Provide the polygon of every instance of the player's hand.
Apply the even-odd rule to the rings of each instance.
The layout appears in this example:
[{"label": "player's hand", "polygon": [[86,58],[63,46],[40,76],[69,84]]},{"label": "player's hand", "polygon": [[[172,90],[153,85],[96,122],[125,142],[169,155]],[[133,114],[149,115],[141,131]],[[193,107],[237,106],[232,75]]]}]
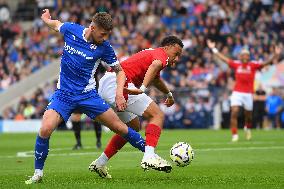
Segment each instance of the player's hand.
[{"label": "player's hand", "polygon": [[280,55],[282,51],[282,48],[280,46],[276,46],[275,49],[275,53],[278,55]]},{"label": "player's hand", "polygon": [[132,95],[138,95],[143,93],[144,92],[140,89],[135,88],[131,89],[127,88],[124,88],[124,91],[129,94]]},{"label": "player's hand", "polygon": [[118,111],[123,111],[127,108],[127,104],[125,99],[123,95],[116,95],[115,99],[116,107]]},{"label": "player's hand", "polygon": [[163,103],[168,107],[172,106],[175,102],[173,97],[167,97],[166,101]]},{"label": "player's hand", "polygon": [[207,44],[210,49],[215,48],[215,42],[212,41],[208,39],[207,42]]},{"label": "player's hand", "polygon": [[43,11],[43,15],[42,13],[41,18],[42,20],[47,19],[51,19],[51,15],[50,14],[49,9],[44,9]]}]

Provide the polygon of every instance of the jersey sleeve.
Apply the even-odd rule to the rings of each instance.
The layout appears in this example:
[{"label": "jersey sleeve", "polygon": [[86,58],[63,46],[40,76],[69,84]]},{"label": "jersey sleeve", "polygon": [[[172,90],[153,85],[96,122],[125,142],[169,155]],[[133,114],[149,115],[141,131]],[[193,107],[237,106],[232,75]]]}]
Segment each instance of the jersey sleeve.
[{"label": "jersey sleeve", "polygon": [[265,106],[268,110],[269,108],[269,106],[270,96],[268,96],[265,102]]},{"label": "jersey sleeve", "polygon": [[262,68],[264,66],[258,62],[251,62],[251,64],[255,70],[258,70]]},{"label": "jersey sleeve", "polygon": [[235,61],[231,59],[228,61],[228,63],[229,67],[233,69],[236,69],[238,65],[239,64]]},{"label": "jersey sleeve", "polygon": [[162,63],[163,68],[165,68],[168,63],[168,60],[169,58],[160,52],[158,50],[156,54],[156,52],[152,54],[153,58],[152,61],[156,60],[160,60]]},{"label": "jersey sleeve", "polygon": [[[152,61],[156,60],[160,60],[162,63],[162,69],[166,67],[167,66],[169,57],[164,54],[160,51],[156,50],[156,52],[152,54]],[[157,73],[156,78],[160,78],[160,74],[161,70]]]},{"label": "jersey sleeve", "polygon": [[75,28],[75,24],[70,22],[66,22],[62,24],[61,24],[58,29],[60,33],[64,35],[66,31],[70,30],[74,30]]},{"label": "jersey sleeve", "polygon": [[284,102],[280,96],[279,95],[278,102],[279,105],[277,106],[282,107],[284,103]]},{"label": "jersey sleeve", "polygon": [[119,61],[118,61],[115,53],[113,48],[112,47],[109,42],[105,42],[104,46],[104,50],[102,56],[102,60],[109,66],[113,66],[119,64]]}]

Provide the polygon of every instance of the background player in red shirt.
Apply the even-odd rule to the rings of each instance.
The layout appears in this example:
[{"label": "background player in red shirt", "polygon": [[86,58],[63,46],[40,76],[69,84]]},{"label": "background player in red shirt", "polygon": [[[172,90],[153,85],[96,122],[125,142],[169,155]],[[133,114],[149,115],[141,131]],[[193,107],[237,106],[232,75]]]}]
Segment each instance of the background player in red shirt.
[{"label": "background player in red shirt", "polygon": [[246,139],[249,140],[251,139],[252,115],[253,105],[253,88],[255,75],[256,71],[261,69],[266,66],[272,64],[274,60],[278,59],[282,49],[279,47],[275,47],[275,53],[270,59],[266,61],[261,64],[254,61],[250,61],[250,52],[246,49],[242,49],[240,55],[240,60],[232,60],[219,52],[215,46],[215,42],[208,40],[207,43],[208,47],[211,49],[215,56],[223,61],[228,64],[230,68],[232,68],[235,72],[235,84],[231,98],[231,119],[230,123],[232,135],[232,142],[238,141],[237,125],[237,118],[241,105],[244,109],[245,117],[245,124],[244,128],[246,133]]},{"label": "background player in red shirt", "polygon": [[[168,36],[162,40],[160,48],[148,49],[141,51],[131,56],[120,64],[121,65],[127,78],[125,91],[126,91],[125,97],[127,100],[127,107],[124,112],[117,112],[120,119],[125,123],[137,131],[140,130],[140,125],[138,116],[142,116],[150,122],[146,127],[145,136],[146,134],[145,151],[144,156],[141,162],[141,167],[144,169],[154,169],[160,171],[170,172],[172,167],[167,161],[159,157],[154,151],[159,139],[164,121],[164,113],[159,108],[157,104],[148,96],[144,92],[148,86],[153,85],[167,96],[165,103],[168,107],[174,105],[174,98],[164,82],[160,77],[160,71],[166,67],[175,65],[182,53],[183,44],[181,40],[174,36]],[[119,150],[125,145],[127,141],[118,135],[114,135],[110,141],[105,150],[97,160],[93,161],[89,167],[90,171],[94,171],[104,178],[111,178],[110,174],[107,172],[106,163]],[[116,86],[115,73],[107,72],[101,79],[99,82],[99,87],[98,91],[101,97],[115,109],[115,101],[117,88]]]}]

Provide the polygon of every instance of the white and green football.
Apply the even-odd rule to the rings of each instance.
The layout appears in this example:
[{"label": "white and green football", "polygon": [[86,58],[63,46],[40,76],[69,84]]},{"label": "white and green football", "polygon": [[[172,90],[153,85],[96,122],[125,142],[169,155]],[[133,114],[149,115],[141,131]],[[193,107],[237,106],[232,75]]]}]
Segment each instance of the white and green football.
[{"label": "white and green football", "polygon": [[192,148],[188,143],[184,142],[179,142],[175,144],[174,144],[171,149],[170,152],[170,157],[172,161],[176,163],[177,166],[183,167],[189,165],[194,158],[194,152]]}]

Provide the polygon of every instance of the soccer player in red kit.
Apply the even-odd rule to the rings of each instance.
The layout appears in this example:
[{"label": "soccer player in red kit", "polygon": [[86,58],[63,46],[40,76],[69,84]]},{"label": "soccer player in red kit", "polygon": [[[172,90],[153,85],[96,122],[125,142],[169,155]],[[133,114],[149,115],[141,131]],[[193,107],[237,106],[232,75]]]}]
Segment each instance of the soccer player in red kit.
[{"label": "soccer player in red kit", "polygon": [[249,140],[251,139],[252,116],[253,104],[253,92],[254,80],[256,71],[261,69],[266,66],[272,64],[275,59],[278,59],[281,52],[281,47],[275,47],[275,53],[270,59],[266,61],[261,64],[254,61],[250,61],[250,52],[246,49],[242,49],[240,53],[240,60],[232,60],[219,52],[215,46],[215,42],[208,40],[207,43],[208,47],[211,49],[215,56],[223,61],[229,65],[229,67],[235,71],[235,84],[231,98],[231,119],[230,123],[232,135],[232,141],[235,142],[239,139],[237,131],[237,118],[241,105],[244,109],[245,117],[245,124],[244,128],[246,135],[246,139]]},{"label": "soccer player in red kit", "polygon": [[[164,82],[160,77],[160,71],[167,66],[173,66],[178,60],[182,52],[183,44],[181,40],[174,36],[168,36],[163,39],[161,43],[161,47],[153,49],[147,49],[139,52],[131,56],[120,64],[121,65],[126,75],[125,97],[127,100],[127,107],[124,112],[117,112],[117,114],[122,121],[137,131],[140,130],[140,124],[138,116],[142,116],[149,121],[145,131],[146,138],[145,145],[145,150],[143,158],[141,162],[141,167],[145,170],[152,169],[166,172],[170,172],[172,168],[170,163],[158,156],[154,151],[159,139],[164,120],[164,113],[159,108],[157,104],[148,96],[144,92],[151,84],[168,96],[165,103],[168,107],[174,104],[174,98]],[[111,175],[107,171],[106,165],[107,161],[121,149],[125,145],[127,141],[118,135],[114,135],[107,146],[105,150],[98,159],[92,162],[89,167],[90,171],[94,171],[104,178],[111,178]],[[99,87],[98,91],[99,95],[115,109],[115,101],[117,89],[115,77],[115,73],[110,72],[106,72],[99,82]]]}]

